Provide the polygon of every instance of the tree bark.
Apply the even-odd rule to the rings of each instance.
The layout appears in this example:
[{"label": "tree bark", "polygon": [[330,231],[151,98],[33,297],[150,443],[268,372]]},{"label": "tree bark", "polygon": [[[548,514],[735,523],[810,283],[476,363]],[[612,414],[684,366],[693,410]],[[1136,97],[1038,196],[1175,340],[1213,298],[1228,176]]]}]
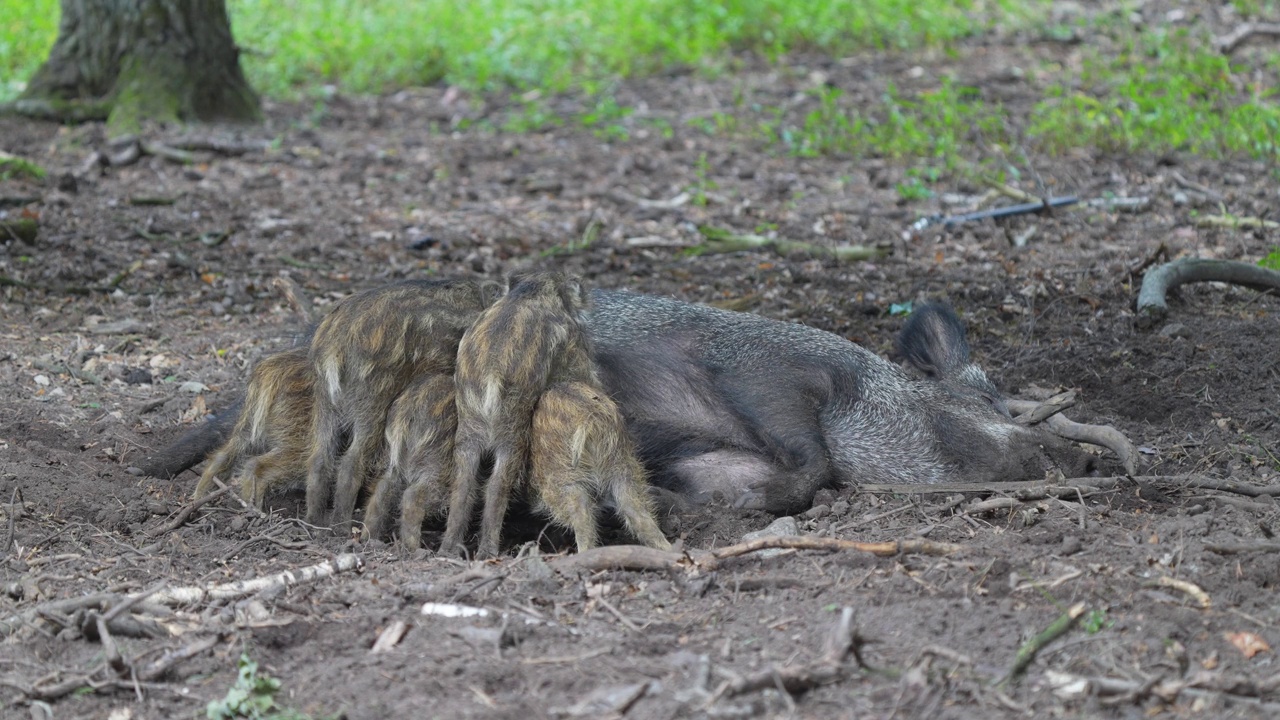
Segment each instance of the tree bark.
[{"label": "tree bark", "polygon": [[244,77],[239,64],[239,52],[232,38],[225,0],[62,0],[59,34],[46,62],[35,73],[23,94],[7,108],[10,112],[62,121],[107,120],[109,135],[137,133],[146,122],[171,123],[198,121],[257,121],[260,117],[258,98]]}]

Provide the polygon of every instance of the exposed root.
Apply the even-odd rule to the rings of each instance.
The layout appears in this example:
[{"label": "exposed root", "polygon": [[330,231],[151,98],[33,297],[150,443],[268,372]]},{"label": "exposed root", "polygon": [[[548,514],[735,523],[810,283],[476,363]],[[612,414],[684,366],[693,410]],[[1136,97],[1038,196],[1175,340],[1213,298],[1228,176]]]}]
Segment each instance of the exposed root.
[{"label": "exposed root", "polygon": [[[1132,474],[1138,471],[1139,455],[1136,447],[1123,433],[1111,426],[1091,425],[1074,422],[1061,415],[1052,415],[1043,422],[1049,430],[1060,436],[1070,440],[1096,445],[1109,449],[1116,455],[1127,473]],[[1010,411],[1018,414],[1033,413],[1040,404],[1034,401],[1012,400],[1007,401]]]},{"label": "exposed root", "polygon": [[1137,320],[1139,327],[1150,328],[1167,316],[1166,293],[1172,288],[1191,282],[1224,282],[1260,291],[1280,290],[1280,272],[1243,262],[1194,258],[1184,258],[1160,266],[1145,274],[1137,302]]}]

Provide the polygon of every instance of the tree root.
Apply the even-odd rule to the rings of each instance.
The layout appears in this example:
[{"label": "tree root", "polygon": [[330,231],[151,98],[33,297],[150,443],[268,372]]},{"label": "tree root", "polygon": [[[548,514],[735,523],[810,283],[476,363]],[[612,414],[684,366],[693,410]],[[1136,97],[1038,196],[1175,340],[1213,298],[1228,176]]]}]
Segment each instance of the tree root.
[{"label": "tree root", "polygon": [[[1132,474],[1136,472],[1139,464],[1139,454],[1136,447],[1123,433],[1111,426],[1082,424],[1070,420],[1059,414],[1048,417],[1043,421],[1050,431],[1069,440],[1100,446],[1111,450],[1118,458],[1127,473]],[[1033,414],[1041,404],[1036,402],[1010,399],[1007,403],[1010,411],[1021,415],[1025,413]]]},{"label": "tree root", "polygon": [[1140,328],[1150,328],[1165,318],[1168,312],[1165,296],[1170,288],[1192,282],[1224,282],[1260,291],[1280,290],[1280,272],[1241,262],[1194,258],[1184,258],[1160,266],[1145,273],[1137,302],[1137,323]]}]

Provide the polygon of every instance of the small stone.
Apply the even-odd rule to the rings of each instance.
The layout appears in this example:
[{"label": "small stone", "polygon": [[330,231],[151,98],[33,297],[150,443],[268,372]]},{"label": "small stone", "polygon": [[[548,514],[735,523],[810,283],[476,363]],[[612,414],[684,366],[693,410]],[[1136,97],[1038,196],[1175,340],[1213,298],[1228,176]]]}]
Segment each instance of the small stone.
[{"label": "small stone", "polygon": [[33,379],[36,384],[42,387],[46,387],[50,384],[50,380],[47,376],[42,374],[37,374]]},{"label": "small stone", "polygon": [[247,523],[244,517],[240,516],[236,516],[231,519],[229,524],[231,531],[238,532],[242,530],[246,527]]},{"label": "small stone", "polygon": [[1186,192],[1179,191],[1175,191],[1172,196],[1173,205],[1185,205],[1189,203],[1189,198]]},{"label": "small stone", "polygon": [[141,368],[129,368],[126,372],[123,379],[126,384],[130,385],[153,384],[153,375],[149,370]]},{"label": "small stone", "polygon": [[831,509],[828,505],[820,504],[821,505],[816,505],[803,513],[801,517],[808,520],[816,520],[822,518],[831,513]]},{"label": "small stone", "polygon": [[1168,324],[1161,328],[1159,334],[1164,337],[1175,338],[1187,338],[1191,336],[1191,331],[1184,324],[1175,322]]},{"label": "small stone", "polygon": [[1082,542],[1080,538],[1075,536],[1064,536],[1060,550],[1061,555],[1066,556],[1072,555],[1082,550]]},{"label": "small stone", "polygon": [[179,390],[183,392],[188,392],[196,394],[208,391],[209,387],[197,381],[187,381],[180,386]]},{"label": "small stone", "polygon": [[[772,537],[795,537],[801,535],[797,519],[788,515],[779,518],[764,529],[744,534],[742,542],[749,542],[754,540]],[[781,553],[782,549],[768,549],[757,553],[762,557],[770,557]]]},{"label": "small stone", "polygon": [[831,513],[835,516],[844,516],[849,512],[850,504],[844,500],[839,500],[831,505]]}]

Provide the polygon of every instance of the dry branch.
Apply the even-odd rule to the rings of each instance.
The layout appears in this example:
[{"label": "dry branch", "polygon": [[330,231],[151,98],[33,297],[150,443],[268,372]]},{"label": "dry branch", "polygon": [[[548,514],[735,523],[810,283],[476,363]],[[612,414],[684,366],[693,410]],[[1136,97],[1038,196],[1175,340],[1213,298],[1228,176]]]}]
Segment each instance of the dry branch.
[{"label": "dry branch", "polygon": [[[1021,500],[1032,500],[1052,496],[1070,497],[1081,491],[1110,490],[1125,486],[1154,486],[1169,491],[1189,489],[1213,490],[1252,497],[1269,496],[1280,496],[1280,485],[1260,486],[1202,477],[1194,474],[1180,474],[1165,476],[1119,476],[1046,481],[922,484],[867,484],[859,486],[859,491],[864,493],[918,495],[963,493],[1006,494]],[[1058,495],[1058,491],[1064,491],[1064,495]]]},{"label": "dry branch", "polygon": [[1260,291],[1280,290],[1280,272],[1243,262],[1194,258],[1184,258],[1160,266],[1145,274],[1137,301],[1137,322],[1140,327],[1149,328],[1167,316],[1166,294],[1171,289],[1180,285],[1193,282],[1224,282]]},{"label": "dry branch", "polygon": [[285,571],[269,576],[203,587],[192,586],[171,589],[155,593],[148,599],[152,602],[163,605],[184,605],[213,600],[222,600],[241,597],[269,589],[290,587],[302,583],[311,582],[343,572],[357,570],[363,566],[362,560],[355,554],[343,554],[325,562],[295,570]]},{"label": "dry branch", "polygon": [[1076,401],[1076,395],[1073,389],[1040,403],[1035,408],[1021,413],[1013,419],[1018,424],[1028,426],[1040,423],[1074,405]]},{"label": "dry branch", "polygon": [[232,488],[224,486],[220,489],[195,500],[184,506],[174,519],[161,528],[146,535],[152,538],[165,534],[174,530],[188,522],[195,511],[204,505],[229,493]]},{"label": "dry branch", "polygon": [[724,560],[768,549],[827,550],[835,551],[850,550],[869,553],[883,557],[893,556],[905,553],[941,556],[953,554],[965,549],[962,545],[917,539],[877,542],[863,542],[833,538],[808,536],[788,536],[784,537],[767,537],[724,547],[711,551],[694,551],[687,553],[658,550],[642,546],[624,545],[599,547],[577,554],[550,558],[551,565],[562,572],[578,570],[663,570],[694,569],[704,571],[716,571]]},{"label": "dry branch", "polygon": [[852,654],[857,667],[864,667],[860,651],[865,641],[858,633],[854,621],[854,610],[850,607],[843,607],[840,620],[827,639],[825,656],[816,661],[796,666],[770,667],[752,674],[735,678],[722,685],[714,694],[711,702],[726,695],[730,696],[779,687],[789,693],[800,693],[841,679],[849,671],[844,660]]},{"label": "dry branch", "polygon": [[1193,598],[1201,609],[1209,609],[1213,606],[1209,595],[1200,587],[1188,581],[1166,576],[1161,576],[1145,584],[1152,587],[1164,587],[1177,590]]},{"label": "dry branch", "polygon": [[1230,33],[1215,40],[1214,45],[1221,52],[1225,54],[1231,54],[1241,45],[1254,36],[1259,35],[1269,37],[1280,37],[1280,24],[1272,23],[1243,23]]},{"label": "dry branch", "polygon": [[754,234],[740,234],[718,228],[703,226],[698,229],[705,239],[702,243],[691,247],[690,251],[697,254],[719,254],[762,249],[772,249],[780,255],[803,254],[819,257],[831,257],[837,260],[851,261],[875,259],[887,255],[887,249],[857,245],[843,245],[831,247],[785,238],[772,238]]},{"label": "dry branch", "polygon": [[[1070,440],[1096,445],[1109,449],[1116,454],[1126,472],[1132,474],[1137,471],[1139,455],[1136,446],[1118,430],[1111,426],[1082,424],[1070,420],[1060,414],[1047,417],[1044,423],[1053,433]],[[1034,412],[1040,404],[1036,402],[1010,399],[1006,402],[1011,412],[1022,414]]]}]

